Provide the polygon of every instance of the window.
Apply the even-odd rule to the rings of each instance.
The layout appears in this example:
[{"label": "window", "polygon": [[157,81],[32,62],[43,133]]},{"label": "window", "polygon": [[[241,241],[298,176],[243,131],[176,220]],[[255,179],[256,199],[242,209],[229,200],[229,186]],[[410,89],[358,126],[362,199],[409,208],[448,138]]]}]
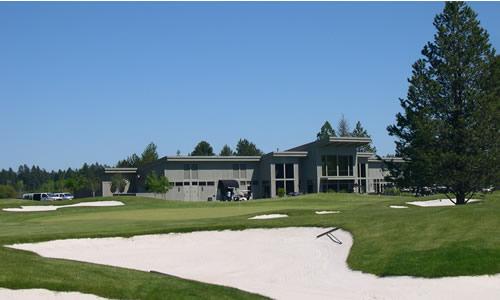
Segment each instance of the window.
[{"label": "window", "polygon": [[280,179],[284,178],[284,169],[283,171],[284,165],[282,164],[275,164],[275,178],[282,178]]},{"label": "window", "polygon": [[259,185],[259,181],[251,181],[251,184],[254,185]]},{"label": "window", "polygon": [[190,184],[190,182],[186,181],[184,182],[183,183],[184,186],[189,186]]},{"label": "window", "polygon": [[212,181],[210,181],[206,183],[208,184],[206,185],[210,186],[214,186],[214,182]]},{"label": "window", "polygon": [[330,155],[328,156],[327,157],[327,164],[328,176],[337,176],[337,156],[335,155]]},{"label": "window", "polygon": [[338,158],[339,176],[348,176],[349,174],[349,157],[347,156],[339,156]]},{"label": "window", "polygon": [[203,181],[198,183],[200,184],[198,185],[202,186],[206,186],[206,182]]},{"label": "window", "polygon": [[198,184],[198,182],[197,181],[193,181],[191,184],[194,186],[197,186]]},{"label": "window", "polygon": [[275,185],[276,191],[275,190],[276,194],[278,194],[278,190],[281,188],[285,189],[283,188],[285,188],[284,183],[284,181],[276,181]]},{"label": "window", "polygon": [[183,182],[175,182],[175,186],[182,186],[183,184]]},{"label": "window", "polygon": [[286,194],[292,193],[296,192],[295,191],[294,181],[286,181]]},{"label": "window", "polygon": [[285,175],[287,179],[293,179],[294,177],[294,165],[292,164],[286,164],[285,167]]},{"label": "window", "polygon": [[360,164],[358,164],[358,177],[362,177],[362,178],[366,177],[366,164],[362,163]]}]

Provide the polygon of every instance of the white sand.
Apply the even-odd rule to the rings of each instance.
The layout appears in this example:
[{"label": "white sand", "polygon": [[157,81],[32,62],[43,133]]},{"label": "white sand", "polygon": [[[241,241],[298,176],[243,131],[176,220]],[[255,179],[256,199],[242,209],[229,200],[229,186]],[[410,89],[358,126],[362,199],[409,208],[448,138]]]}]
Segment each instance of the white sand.
[{"label": "white sand", "polygon": [[[439,199],[435,200],[419,201],[405,202],[408,204],[424,207],[430,207],[449,206],[456,206],[453,202],[448,199]],[[481,201],[478,199],[472,199],[468,202],[476,202]]]},{"label": "white sand", "polygon": [[100,207],[117,206],[121,206],[125,204],[119,201],[96,201],[94,202],[81,202],[76,204],[66,205],[61,205],[57,206],[55,205],[33,206],[22,206],[19,208],[4,208],[3,211],[16,212],[31,212],[50,211],[54,211],[60,208],[77,207]]},{"label": "white sand", "polygon": [[281,229],[253,229],[241,231],[197,232],[178,234],[148,235],[129,238],[74,239],[52,241],[33,244],[20,244],[11,246],[15,248],[33,251],[43,256],[48,257],[78,260],[148,271],[153,270],[189,279],[216,284],[229,286],[279,299],[469,299],[498,299],[500,292],[500,274],[493,276],[470,276],[433,279],[414,278],[405,276],[380,278],[370,274],[350,270],[346,263],[352,242],[352,236],[346,231],[338,230],[333,233],[344,243],[339,245],[324,237],[317,239],[316,236],[329,228],[283,228]]},{"label": "white sand", "polygon": [[281,218],[285,218],[289,216],[285,214],[268,214],[266,215],[258,215],[247,219],[255,220],[270,219]]},{"label": "white sand", "polygon": [[86,294],[75,292],[57,292],[44,289],[21,289],[17,290],[2,288],[0,288],[0,299],[19,300],[33,299],[42,300],[50,300],[54,299],[61,300],[87,300],[106,299],[90,294]]},{"label": "white sand", "polygon": [[394,208],[399,209],[404,208],[408,208],[408,206],[393,205],[391,205],[390,208]]},{"label": "white sand", "polygon": [[320,215],[327,214],[333,214],[340,213],[340,211],[317,211],[314,213]]}]

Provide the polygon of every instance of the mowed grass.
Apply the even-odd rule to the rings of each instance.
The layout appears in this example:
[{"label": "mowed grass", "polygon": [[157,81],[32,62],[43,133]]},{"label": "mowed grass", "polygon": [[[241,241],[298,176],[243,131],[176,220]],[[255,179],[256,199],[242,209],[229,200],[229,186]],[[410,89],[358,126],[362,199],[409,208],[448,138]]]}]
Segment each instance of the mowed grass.
[{"label": "mowed grass", "polygon": [[[454,207],[434,207],[424,208],[410,206],[406,209],[391,209],[388,205],[401,205],[416,198],[343,194],[320,194],[274,200],[258,200],[237,203],[168,201],[135,197],[120,197],[113,199],[122,201],[127,205],[118,207],[66,208],[51,212],[14,213],[0,211],[0,245],[70,238],[117,236],[131,236],[140,234],[232,229],[237,230],[249,228],[271,228],[297,226],[343,227],[354,235],[354,244],[347,262],[351,268],[383,276],[396,275],[408,275],[426,277],[493,274],[500,273],[500,192],[485,197],[483,202]],[[78,291],[110,298],[140,299],[227,298],[233,299],[260,298],[261,296],[230,288],[120,268],[62,260],[43,258],[33,253],[0,247],[0,286],[11,288],[43,288],[62,291]],[[251,216],[270,213],[287,213],[289,218],[265,220],[247,220]],[[0,208],[40,203],[17,200],[1,200]],[[59,202],[55,204],[65,204],[87,201],[110,200],[110,197]],[[315,215],[315,210],[340,210],[341,214]]]}]

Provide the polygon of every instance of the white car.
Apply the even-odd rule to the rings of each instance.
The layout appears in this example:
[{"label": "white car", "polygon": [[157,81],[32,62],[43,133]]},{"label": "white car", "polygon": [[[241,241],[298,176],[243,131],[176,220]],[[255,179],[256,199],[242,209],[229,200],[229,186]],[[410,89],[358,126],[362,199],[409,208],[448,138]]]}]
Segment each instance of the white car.
[{"label": "white car", "polygon": [[60,198],[57,200],[73,200],[74,198],[74,196],[72,194],[68,193],[55,193],[55,195],[58,195],[56,196]]},{"label": "white car", "polygon": [[64,199],[59,195],[61,194],[53,193],[47,193],[49,201],[50,200],[60,200]]}]

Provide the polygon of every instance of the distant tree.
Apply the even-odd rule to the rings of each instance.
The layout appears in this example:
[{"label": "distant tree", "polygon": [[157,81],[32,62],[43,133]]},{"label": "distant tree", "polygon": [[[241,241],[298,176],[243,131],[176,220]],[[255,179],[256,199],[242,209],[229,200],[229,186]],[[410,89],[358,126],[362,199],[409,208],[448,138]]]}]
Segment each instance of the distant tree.
[{"label": "distant tree", "polygon": [[152,141],[151,143],[147,145],[145,149],[141,155],[140,161],[140,165],[144,165],[155,161],[158,160],[159,156],[157,152],[157,147]]},{"label": "distant tree", "polygon": [[317,134],[317,140],[327,140],[331,137],[335,137],[336,135],[335,131],[331,125],[328,121],[325,121],[325,122],[318,133]]},{"label": "distant tree", "polygon": [[0,199],[11,198],[15,198],[17,197],[17,193],[15,189],[10,185],[0,185]]},{"label": "distant tree", "polygon": [[216,154],[214,154],[212,146],[207,142],[205,141],[200,141],[195,147],[192,153],[190,154],[193,156],[213,156]]},{"label": "distant tree", "polygon": [[396,114],[396,124],[388,127],[389,135],[396,137],[396,154],[408,161],[403,164],[394,164],[389,166],[394,173],[393,179],[397,182],[419,187],[435,184],[447,187],[456,200],[449,199],[456,204],[466,204],[476,190],[498,181],[499,157],[499,140],[498,136],[500,123],[498,88],[500,84],[499,78],[494,71],[494,50],[489,42],[489,35],[480,25],[475,12],[463,2],[447,2],[442,13],[435,17],[434,22],[437,32],[434,36],[434,41],[427,44],[422,51],[423,57],[413,64],[413,71],[406,99],[399,99],[404,112]]},{"label": "distant tree", "polygon": [[111,192],[114,193],[123,193],[125,190],[127,183],[126,179],[120,174],[116,174],[112,176],[111,181]]},{"label": "distant tree", "polygon": [[350,136],[351,132],[350,131],[350,127],[348,122],[342,113],[342,116],[338,123],[337,130],[340,137],[346,137]]},{"label": "distant tree", "polygon": [[222,156],[230,156],[234,155],[234,154],[231,148],[226,144],[226,146],[225,144],[221,150],[219,155]]},{"label": "distant tree", "polygon": [[70,192],[74,194],[86,187],[86,181],[85,177],[82,176],[77,173],[76,173],[71,176],[65,179],[64,184],[66,189],[70,191]]},{"label": "distant tree", "polygon": [[263,155],[263,152],[259,149],[258,149],[254,143],[250,142],[246,139],[240,139],[237,144],[236,146],[236,150],[235,152],[236,156],[259,156]]},{"label": "distant tree", "polygon": [[158,176],[153,170],[146,178],[146,189],[150,192],[157,194],[161,194],[165,195],[168,191],[170,188],[170,183],[167,177],[163,176]]},{"label": "distant tree", "polygon": [[[358,121],[354,129],[350,135],[354,137],[366,137],[371,138],[371,137],[363,127],[360,121]],[[376,153],[376,149],[373,145],[371,141],[368,145],[366,145],[358,147],[358,151],[363,152],[371,152]]]},{"label": "distant tree", "polygon": [[176,151],[176,156],[180,156],[181,155],[181,151],[179,150]]}]

